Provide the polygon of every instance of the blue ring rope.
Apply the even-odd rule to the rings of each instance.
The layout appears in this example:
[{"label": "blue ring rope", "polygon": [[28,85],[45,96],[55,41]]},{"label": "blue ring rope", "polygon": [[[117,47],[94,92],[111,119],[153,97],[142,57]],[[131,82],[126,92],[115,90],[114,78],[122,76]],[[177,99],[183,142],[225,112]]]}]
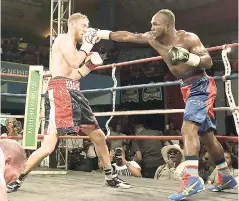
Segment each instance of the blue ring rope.
[{"label": "blue ring rope", "polygon": [[[170,81],[154,83],[146,84],[135,85],[116,87],[114,89],[114,87],[98,89],[94,89],[84,90],[80,91],[84,94],[92,93],[107,92],[116,91],[134,89],[147,88],[160,87],[173,86],[180,85],[180,80],[176,80],[178,81]],[[237,74],[232,74],[234,75],[226,76],[217,76],[213,77],[215,81],[216,80],[223,80],[223,81],[227,80],[231,80],[238,79],[239,77],[239,75]],[[1,93],[1,96],[4,97],[26,97],[26,94],[19,94],[5,93]],[[41,94],[41,97],[45,97],[45,94]]]}]

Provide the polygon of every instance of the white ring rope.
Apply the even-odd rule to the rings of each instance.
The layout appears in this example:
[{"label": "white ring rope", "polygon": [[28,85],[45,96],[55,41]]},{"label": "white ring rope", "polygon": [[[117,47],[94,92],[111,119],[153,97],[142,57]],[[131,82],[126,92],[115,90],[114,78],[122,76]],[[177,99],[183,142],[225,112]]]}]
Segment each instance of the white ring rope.
[{"label": "white ring rope", "polygon": [[[112,66],[112,78],[114,83],[112,90],[112,113],[116,112],[115,111],[116,97],[116,92],[117,91],[113,90],[113,88],[117,87],[117,80],[115,76],[116,68],[114,63]],[[108,120],[105,125],[107,132],[106,139],[109,135],[110,137],[110,131],[109,124],[113,117],[113,113]]]},{"label": "white ring rope", "polygon": [[[225,90],[228,103],[230,108],[236,108],[235,100],[234,99],[231,88],[231,80],[226,80],[225,83]],[[227,56],[228,51],[227,50],[226,45],[222,51],[222,59],[224,64],[225,70],[225,72],[224,77],[230,75],[231,75],[231,66]],[[237,110],[233,110],[232,113],[234,120],[236,130],[238,135],[239,135],[239,111]]]},{"label": "white ring rope", "polygon": [[[168,114],[179,113],[183,113],[184,111],[184,109],[160,109],[158,110],[142,110],[126,111],[122,111],[104,112],[95,112],[94,115],[97,116],[116,116],[133,115],[139,115],[156,114]],[[239,111],[239,107],[217,107],[219,108],[214,108],[214,111],[220,112],[225,111],[230,111],[232,112],[237,110],[238,111]],[[13,117],[17,116],[19,119],[19,116],[21,116],[21,118],[24,118],[24,115],[2,115],[4,117]],[[43,117],[40,119],[44,119]]]}]

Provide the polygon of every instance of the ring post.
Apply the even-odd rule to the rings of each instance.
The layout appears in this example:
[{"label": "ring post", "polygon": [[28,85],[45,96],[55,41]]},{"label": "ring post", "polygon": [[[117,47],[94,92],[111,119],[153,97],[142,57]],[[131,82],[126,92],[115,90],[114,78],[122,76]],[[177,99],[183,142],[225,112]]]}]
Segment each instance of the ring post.
[{"label": "ring post", "polygon": [[30,66],[29,71],[28,83],[27,88],[27,93],[25,109],[24,131],[23,134],[23,147],[24,149],[28,149],[35,150],[37,147],[37,138],[39,127],[40,108],[41,98],[42,81],[43,77],[43,66]]}]

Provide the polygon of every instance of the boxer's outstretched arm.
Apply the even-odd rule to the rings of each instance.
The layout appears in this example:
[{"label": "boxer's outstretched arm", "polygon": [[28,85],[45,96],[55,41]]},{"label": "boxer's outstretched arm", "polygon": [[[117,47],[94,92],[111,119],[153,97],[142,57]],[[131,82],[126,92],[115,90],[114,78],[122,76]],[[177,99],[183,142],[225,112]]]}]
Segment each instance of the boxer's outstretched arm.
[{"label": "boxer's outstretched arm", "polygon": [[200,62],[198,66],[199,68],[203,68],[210,69],[212,66],[213,65],[212,60],[207,50],[204,46],[199,38],[196,34],[190,33],[189,35],[188,33],[187,39],[186,39],[189,44],[189,47],[192,47],[189,50],[190,53],[193,53],[199,56],[200,58]]},{"label": "boxer's outstretched arm", "polygon": [[59,47],[61,52],[68,63],[72,68],[77,68],[82,64],[86,57],[87,56],[85,52],[83,51],[77,51],[75,46],[70,38],[66,35],[59,35],[56,39],[54,45],[56,42],[56,45],[59,44]]},{"label": "boxer's outstretched arm", "polygon": [[125,31],[118,31],[116,32],[111,32],[110,37],[110,39],[118,42],[127,42],[143,44],[148,44],[148,37],[150,33],[148,32],[147,32],[143,34],[136,34]]}]

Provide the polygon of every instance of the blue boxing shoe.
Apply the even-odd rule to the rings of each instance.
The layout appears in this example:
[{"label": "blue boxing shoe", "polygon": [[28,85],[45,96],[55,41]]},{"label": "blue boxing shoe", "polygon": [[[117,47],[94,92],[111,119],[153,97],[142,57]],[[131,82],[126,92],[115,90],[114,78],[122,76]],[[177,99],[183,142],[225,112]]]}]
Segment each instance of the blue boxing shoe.
[{"label": "blue boxing shoe", "polygon": [[218,182],[214,185],[208,187],[208,191],[209,190],[213,192],[217,192],[222,191],[228,189],[233,189],[238,187],[238,184],[234,177],[230,176],[224,176],[218,173]]},{"label": "blue boxing shoe", "polygon": [[191,196],[204,190],[205,190],[204,184],[203,180],[199,177],[192,176],[188,174],[185,174],[183,181],[183,183],[181,187],[180,188],[177,193],[172,194],[169,196],[168,197],[169,200],[176,201],[183,200]]}]

